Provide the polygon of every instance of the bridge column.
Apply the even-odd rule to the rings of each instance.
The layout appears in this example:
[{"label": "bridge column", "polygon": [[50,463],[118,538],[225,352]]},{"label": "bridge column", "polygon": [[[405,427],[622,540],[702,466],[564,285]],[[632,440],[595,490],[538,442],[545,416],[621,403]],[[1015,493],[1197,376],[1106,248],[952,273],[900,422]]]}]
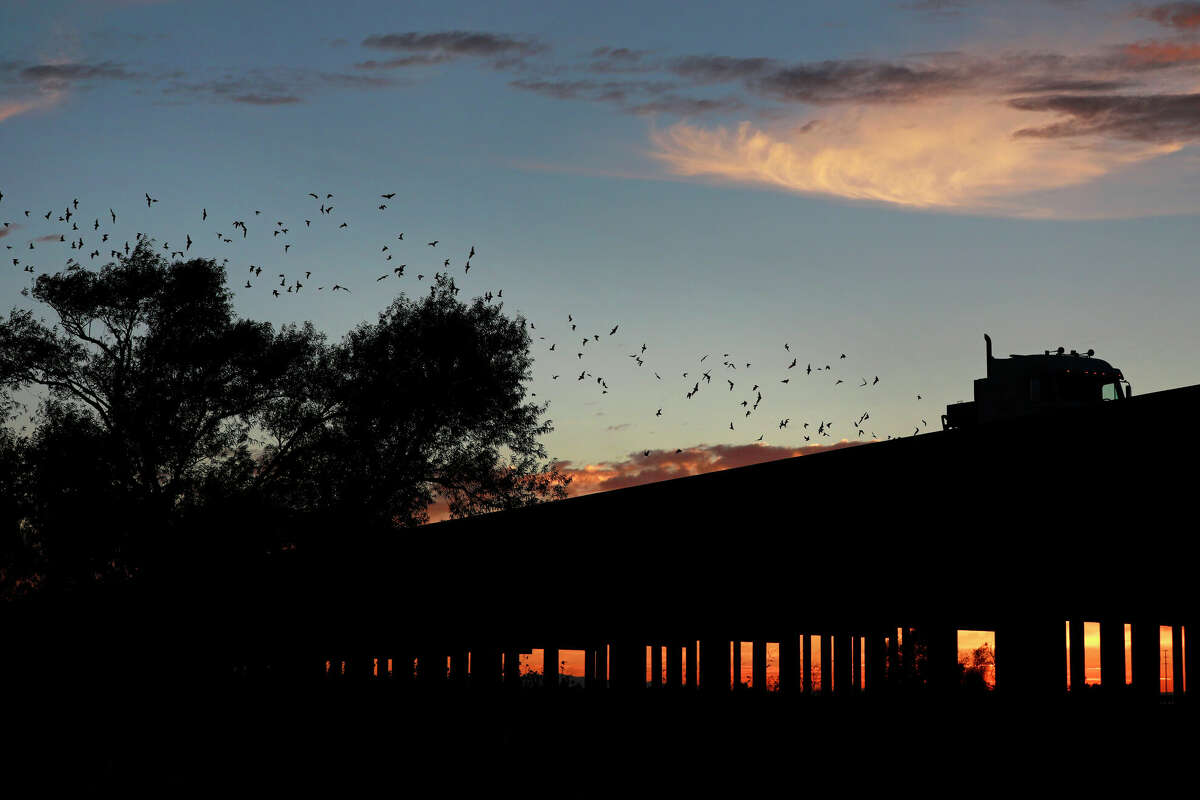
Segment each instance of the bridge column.
[{"label": "bridge column", "polygon": [[866,672],[865,681],[866,689],[874,693],[878,693],[884,688],[886,671],[886,661],[887,653],[883,633],[878,630],[872,630],[868,635],[866,641]]},{"label": "bridge column", "polygon": [[1125,687],[1125,654],[1124,625],[1120,618],[1107,616],[1100,621],[1101,688],[1105,696],[1111,699],[1123,694]]},{"label": "bridge column", "polygon": [[832,694],[833,688],[835,684],[833,670],[831,666],[833,662],[833,643],[834,637],[830,634],[821,634],[820,639],[820,659],[821,693],[827,695]]},{"label": "bridge column", "polygon": [[851,671],[851,685],[853,690],[858,691],[862,684],[862,668],[863,658],[862,651],[863,641],[861,635],[855,634],[851,636],[851,656],[852,660]]},{"label": "bridge column", "polygon": [[1195,654],[1196,646],[1195,636],[1200,635],[1200,630],[1193,622],[1184,626],[1185,662],[1185,680],[1188,684],[1187,692],[1190,696],[1196,692],[1194,683],[1197,679],[1196,667],[1197,661]]},{"label": "bridge column", "polygon": [[471,683],[474,688],[486,690],[495,689],[501,685],[501,652],[499,648],[492,646],[480,646],[472,649],[470,653],[470,659]]},{"label": "bridge column", "polygon": [[1010,625],[1001,627],[996,633],[998,645],[996,670],[998,691],[1018,702],[1029,703],[1042,703],[1061,698],[1065,691],[1067,669],[1063,620],[1052,613],[1047,616],[1019,618]]},{"label": "bridge column", "polygon": [[809,635],[801,635],[802,642],[801,685],[801,691],[807,694],[811,694],[813,690],[812,683],[813,678],[812,659],[812,637]]},{"label": "bridge column", "polygon": [[902,675],[905,683],[912,683],[917,679],[916,670],[916,629],[911,627],[903,627],[902,657]]},{"label": "bridge column", "polygon": [[789,632],[784,634],[780,641],[779,660],[779,687],[782,694],[796,694],[801,687],[800,660],[801,649],[799,633]]},{"label": "bridge column", "polygon": [[[468,654],[466,650],[461,649],[457,649],[451,654],[450,661],[450,681],[457,686],[461,686],[465,685],[467,677],[467,666]],[[386,669],[386,659],[382,659],[384,666]]]},{"label": "bridge column", "polygon": [[611,643],[609,662],[609,672],[610,686],[614,689],[629,691],[645,687],[646,668],[645,646],[637,641],[619,640]]},{"label": "bridge column", "polygon": [[943,693],[952,691],[958,687],[957,629],[942,622],[925,625],[921,632],[926,644],[926,676],[929,688],[934,691]]},{"label": "bridge column", "polygon": [[834,653],[834,685],[835,693],[839,695],[848,695],[852,687],[852,669],[853,665],[852,638],[850,634],[842,632],[833,637]]},{"label": "bridge column", "polygon": [[1185,671],[1183,641],[1183,625],[1173,625],[1172,633],[1173,692],[1177,701],[1183,697],[1184,687],[1184,677]]},{"label": "bridge column", "polygon": [[699,684],[699,671],[700,667],[698,657],[698,645],[697,640],[688,640],[686,647],[686,684],[688,688],[696,688]]},{"label": "bridge column", "polygon": [[559,664],[560,656],[558,647],[547,647],[544,649],[543,668],[543,684],[544,688],[553,690],[558,688],[560,678],[559,669]]},{"label": "bridge column", "polygon": [[682,687],[683,683],[682,679],[683,669],[683,646],[679,641],[673,640],[668,647],[666,664],[667,680],[667,686],[672,689],[677,689]]},{"label": "bridge column", "polygon": [[895,627],[890,628],[888,634],[886,659],[887,657],[886,676],[886,680],[889,685],[894,685],[899,682],[902,673],[900,661],[900,646],[898,634],[899,627]]},{"label": "bridge column", "polygon": [[651,686],[655,688],[661,688],[662,684],[663,660],[662,647],[660,643],[656,642],[651,645],[650,662]]},{"label": "bridge column", "polygon": [[699,641],[699,686],[705,693],[714,694],[728,692],[729,688],[730,661],[729,646],[729,640],[714,638],[706,638]]},{"label": "bridge column", "polygon": [[520,664],[519,660],[520,652],[513,649],[506,649],[504,653],[503,677],[505,686],[512,688],[520,686]]},{"label": "bridge column", "polygon": [[1153,703],[1158,698],[1160,673],[1159,666],[1159,628],[1153,618],[1140,617],[1132,624],[1132,647],[1133,691],[1140,700]]},{"label": "bridge column", "polygon": [[753,689],[757,692],[765,692],[766,688],[766,641],[756,640],[752,642],[752,674],[751,681]]}]

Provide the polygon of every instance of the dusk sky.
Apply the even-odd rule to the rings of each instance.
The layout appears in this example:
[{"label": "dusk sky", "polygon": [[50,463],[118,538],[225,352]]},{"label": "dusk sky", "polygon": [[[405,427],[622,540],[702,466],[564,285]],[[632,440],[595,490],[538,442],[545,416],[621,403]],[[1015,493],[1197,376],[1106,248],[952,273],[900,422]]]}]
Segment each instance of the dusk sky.
[{"label": "dusk sky", "polygon": [[[579,490],[709,466],[791,454],[804,445],[937,430],[946,403],[967,399],[984,369],[983,333],[991,333],[998,355],[1089,347],[1124,371],[1138,394],[1199,382],[1200,362],[1195,310],[1200,295],[1200,3],[937,0],[865,3],[471,2],[112,0],[0,0],[0,220],[6,259],[0,278],[6,313],[34,274],[61,269],[68,256],[99,268],[113,249],[142,231],[190,255],[226,259],[240,314],[277,323],[311,320],[335,338],[381,311],[399,291],[420,295],[446,257],[465,297],[503,290],[504,308],[533,322],[536,400],[550,400],[548,453],[577,469],[603,464]],[[56,219],[76,197],[82,249],[38,239],[70,228]],[[274,298],[280,272],[293,279],[312,273],[302,292]],[[713,382],[686,396],[709,367]],[[834,423],[830,438],[814,435],[822,421]],[[250,263],[264,268],[244,289]]]}]

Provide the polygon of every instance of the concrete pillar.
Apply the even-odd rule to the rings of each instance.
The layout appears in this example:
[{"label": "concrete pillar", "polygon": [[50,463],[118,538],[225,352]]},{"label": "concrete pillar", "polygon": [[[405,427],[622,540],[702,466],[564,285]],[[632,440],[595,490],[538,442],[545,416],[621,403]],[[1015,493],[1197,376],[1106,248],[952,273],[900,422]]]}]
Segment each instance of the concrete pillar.
[{"label": "concrete pillar", "polygon": [[1136,619],[1132,626],[1132,651],[1133,691],[1141,699],[1148,702],[1156,701],[1159,694],[1160,669],[1159,664],[1159,630],[1157,622],[1152,618],[1143,618]]},{"label": "concrete pillar", "polygon": [[757,640],[752,642],[751,684],[756,692],[763,692],[766,690],[766,641]]},{"label": "concrete pillar", "polygon": [[904,627],[903,632],[901,663],[902,668],[899,678],[905,683],[912,683],[916,678],[916,636],[915,629],[910,627]]},{"label": "concrete pillar", "polygon": [[957,629],[940,621],[922,627],[920,634],[925,643],[926,653],[925,670],[929,688],[936,692],[945,693],[957,689],[959,684],[959,674],[957,656]]},{"label": "concrete pillar", "polygon": [[512,649],[505,649],[504,654],[503,681],[506,687],[514,688],[520,686],[520,674],[519,651]]},{"label": "concrete pillar", "polygon": [[834,663],[833,642],[834,637],[830,634],[822,634],[820,638],[820,662],[821,692],[826,695],[831,694],[835,685],[835,677],[830,665]]},{"label": "concrete pillar", "polygon": [[1185,659],[1185,681],[1187,685],[1187,695],[1193,695],[1196,691],[1194,683],[1197,679],[1196,666],[1197,660],[1195,654],[1197,643],[1193,637],[1200,634],[1200,629],[1194,624],[1184,625],[1183,633],[1185,649],[1184,655]]},{"label": "concrete pillar", "polygon": [[662,684],[663,660],[662,645],[656,642],[651,645],[651,652],[650,665],[651,679],[650,683],[653,688],[661,688]]},{"label": "concrete pillar", "polygon": [[543,684],[544,688],[553,690],[558,688],[560,677],[559,663],[560,657],[558,647],[547,647],[544,649]]},{"label": "concrete pillar", "polygon": [[[465,685],[467,677],[467,663],[468,655],[466,650],[459,649],[452,653],[450,659],[450,679],[453,684],[457,686],[461,686]],[[386,658],[384,664],[386,668]]]},{"label": "concrete pillar", "polygon": [[837,695],[848,695],[852,687],[852,670],[853,666],[852,637],[847,633],[842,632],[833,637],[834,647],[834,689]]},{"label": "concrete pillar", "polygon": [[785,694],[794,694],[798,692],[801,686],[800,663],[801,648],[800,643],[800,637],[796,632],[785,633],[780,642],[779,659],[779,679],[780,691]]},{"label": "concrete pillar", "polygon": [[997,691],[1016,701],[1037,705],[1059,698],[1064,694],[1066,683],[1066,643],[1063,619],[1051,611],[1045,617],[1021,617],[997,630]]},{"label": "concrete pillar", "polygon": [[897,635],[898,627],[894,627],[889,629],[888,635],[886,680],[889,685],[893,685],[897,683],[902,673],[900,661],[900,647],[899,638]]},{"label": "concrete pillar", "polygon": [[666,663],[667,681],[667,687],[674,689],[682,688],[683,683],[682,679],[683,669],[683,648],[680,642],[676,641],[672,641],[668,647]]},{"label": "concrete pillar", "polygon": [[851,651],[852,665],[851,686],[853,690],[857,691],[862,685],[862,664],[863,660],[862,651],[862,637],[856,634],[851,636]]},{"label": "concrete pillar", "polygon": [[1173,690],[1176,700],[1182,699],[1183,693],[1184,674],[1185,670],[1183,644],[1183,627],[1175,624],[1172,628],[1172,654],[1173,676]]},{"label": "concrete pillar", "polygon": [[729,688],[730,663],[729,640],[718,638],[706,638],[699,641],[699,686],[705,693],[714,694],[728,692]]},{"label": "concrete pillar", "polygon": [[885,685],[886,665],[886,649],[883,632],[874,629],[868,636],[866,642],[866,688],[877,694]]},{"label": "concrete pillar", "polygon": [[812,684],[813,676],[812,653],[812,638],[809,634],[801,636],[802,641],[801,690],[805,693],[811,694],[813,689]]},{"label": "concrete pillar", "polygon": [[646,662],[645,645],[635,640],[618,640],[610,643],[609,656],[609,685],[615,690],[630,691],[645,688]]},{"label": "concrete pillar", "polygon": [[686,684],[688,688],[696,688],[699,684],[699,672],[700,668],[698,656],[698,644],[697,640],[688,640],[686,647]]},{"label": "concrete pillar", "polygon": [[1119,617],[1104,617],[1100,623],[1101,686],[1105,695],[1111,698],[1119,696],[1125,690],[1125,656],[1124,625]]}]

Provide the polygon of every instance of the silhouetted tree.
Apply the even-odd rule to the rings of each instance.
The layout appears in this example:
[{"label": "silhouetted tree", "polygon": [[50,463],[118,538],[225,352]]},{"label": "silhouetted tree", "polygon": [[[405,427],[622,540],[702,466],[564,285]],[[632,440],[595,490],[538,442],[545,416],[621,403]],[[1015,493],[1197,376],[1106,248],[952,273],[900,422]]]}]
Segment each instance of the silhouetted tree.
[{"label": "silhouetted tree", "polygon": [[985,643],[959,659],[959,665],[962,672],[962,686],[969,691],[983,692],[989,689],[988,679],[994,667],[995,661],[994,652],[988,643]]},{"label": "silhouetted tree", "polygon": [[0,597],[11,596],[19,591],[19,582],[34,572],[32,565],[33,553],[26,543],[22,522],[28,512],[24,485],[27,468],[25,461],[26,443],[7,427],[0,426]]},{"label": "silhouetted tree", "polygon": [[248,455],[248,417],[276,392],[279,381],[296,359],[292,336],[274,335],[269,324],[236,318],[223,267],[205,258],[167,264],[144,238],[130,254],[94,273],[75,266],[54,275],[39,275],[32,294],[58,317],[51,324],[27,311],[14,310],[0,326],[0,385],[8,390],[37,385],[48,391],[28,455],[34,474],[29,524],[51,564],[68,571],[73,578],[88,577],[102,548],[128,563],[130,555],[170,540],[165,531],[202,482]]},{"label": "silhouetted tree", "polygon": [[[510,507],[564,494],[565,479],[545,462],[538,436],[551,430],[542,406],[522,401],[531,366],[524,320],[506,318],[499,307],[481,301],[461,303],[452,281],[440,275],[423,301],[400,297],[372,324],[362,324],[335,346],[309,324],[281,327],[236,317],[223,266],[207,258],[167,263],[146,238],[128,255],[94,273],[75,266],[57,274],[39,276],[32,294],[58,317],[50,322],[16,308],[0,324],[0,411],[9,408],[12,392],[40,385],[45,393],[33,436],[23,441],[6,429],[0,450],[0,490],[11,499],[0,508],[5,565],[15,570],[19,551],[68,583],[132,574],[140,564],[182,551],[261,552],[299,516],[336,516],[348,525],[357,522],[401,526],[422,522],[433,497],[446,498],[454,515]],[[347,532],[325,526],[326,536]]]},{"label": "silhouetted tree", "polygon": [[339,517],[402,527],[426,521],[428,504],[440,497],[454,516],[521,506],[548,497],[564,497],[567,480],[546,458],[539,437],[551,430],[551,422],[542,418],[548,406],[523,401],[532,366],[524,319],[505,317],[501,307],[478,298],[470,303],[459,302],[453,280],[440,274],[421,301],[399,296],[373,324],[361,323],[335,348],[312,350],[303,369],[288,377],[290,392],[269,402],[257,421],[274,439],[266,449],[258,481],[298,507],[335,510]]}]

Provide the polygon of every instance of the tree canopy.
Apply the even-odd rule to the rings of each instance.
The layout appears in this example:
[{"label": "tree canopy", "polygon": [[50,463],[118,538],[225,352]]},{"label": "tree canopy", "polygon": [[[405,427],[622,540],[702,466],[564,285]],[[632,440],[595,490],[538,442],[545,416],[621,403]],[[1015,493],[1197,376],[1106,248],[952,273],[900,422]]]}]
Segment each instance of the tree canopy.
[{"label": "tree canopy", "polygon": [[[14,392],[40,386],[43,394],[31,437],[21,438],[6,429],[0,442],[0,481],[4,481],[3,547],[8,589],[23,562],[38,561],[44,572],[82,582],[142,570],[162,547],[203,547],[237,538],[239,547],[263,548],[263,522],[316,515],[375,530],[410,527],[427,521],[429,503],[442,498],[454,517],[564,496],[566,480],[548,461],[539,437],[551,430],[544,405],[525,401],[532,363],[525,321],[482,299],[462,302],[452,279],[440,274],[421,299],[399,296],[372,322],[363,322],[335,344],[309,323],[279,327],[236,316],[223,265],[203,258],[167,263],[144,238],[130,254],[94,272],[77,267],[38,278],[32,296],[54,313],[51,322],[15,308],[0,324],[0,407],[11,404]],[[286,536],[286,525],[277,525],[267,539]]]}]

